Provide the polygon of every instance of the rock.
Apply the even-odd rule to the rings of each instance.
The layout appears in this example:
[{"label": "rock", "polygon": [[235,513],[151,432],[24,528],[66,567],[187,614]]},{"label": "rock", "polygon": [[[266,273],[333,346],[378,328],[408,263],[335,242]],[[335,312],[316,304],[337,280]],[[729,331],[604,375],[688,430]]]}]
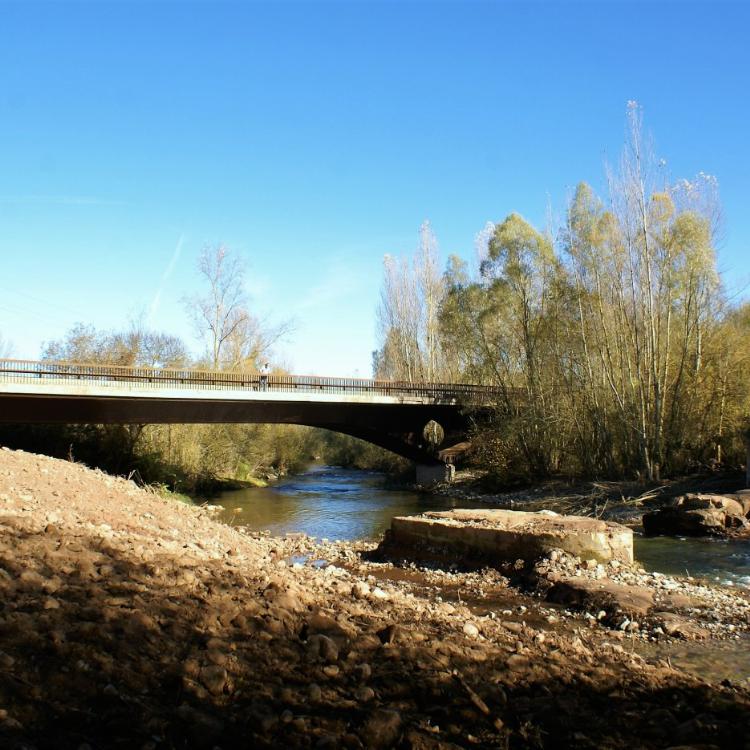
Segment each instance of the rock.
[{"label": "rock", "polygon": [[464,623],[462,630],[464,634],[471,638],[475,638],[479,636],[479,628],[473,623],[469,621]]},{"label": "rock", "polygon": [[735,497],[707,494],[688,493],[675,499],[670,506],[644,514],[642,521],[646,535],[679,535],[692,536],[725,535],[728,528],[748,528],[746,504],[750,507],[750,497],[741,501]]},{"label": "rock", "polygon": [[337,661],[339,654],[338,648],[335,642],[328,636],[321,634],[314,634],[308,638],[308,654],[314,658],[318,658],[330,663]]},{"label": "rock", "polygon": [[356,666],[353,671],[355,676],[358,680],[363,682],[369,679],[372,674],[372,670],[369,664],[363,663]]},{"label": "rock", "polygon": [[365,747],[369,750],[383,750],[394,746],[400,734],[402,721],[400,713],[396,710],[380,709],[373,712],[366,722],[360,735]]},{"label": "rock", "polygon": [[705,510],[714,508],[722,510],[728,514],[732,515],[745,516],[742,502],[741,504],[737,499],[727,496],[712,494],[708,494],[688,493],[676,499],[672,506],[686,510]]},{"label": "rock", "polygon": [[355,692],[355,697],[358,702],[363,703],[369,702],[371,700],[375,697],[375,693],[373,689],[367,686],[363,686],[358,688]]},{"label": "rock", "polygon": [[697,536],[722,535],[726,533],[726,522],[727,514],[721,509],[713,508],[702,510],[683,510],[678,507],[669,507],[644,514],[642,518],[644,533],[648,536],[663,535],[686,536]]},{"label": "rock", "polygon": [[447,552],[475,558],[497,560],[529,560],[545,556],[558,549],[582,558],[605,562],[616,559],[626,563],[633,563],[633,535],[631,530],[619,524],[586,517],[555,515],[507,510],[458,510],[426,513],[420,516],[393,517],[387,544],[400,549],[423,545],[441,548]]},{"label": "rock", "polygon": [[330,634],[342,636],[348,635],[347,631],[343,629],[339,623],[330,616],[320,613],[312,613],[306,620],[307,629],[309,633],[317,633]]},{"label": "rock", "polygon": [[653,617],[660,628],[668,635],[686,640],[702,640],[711,636],[709,631],[682,617],[673,613],[665,612],[656,612]]},{"label": "rock", "polygon": [[228,681],[228,673],[224,668],[216,665],[211,665],[201,669],[200,674],[200,680],[212,695],[219,695],[223,693]]},{"label": "rock", "polygon": [[524,671],[528,667],[530,662],[528,657],[520,654],[513,654],[506,660],[506,666],[512,671]]},{"label": "rock", "polygon": [[352,590],[351,592],[353,597],[359,599],[363,599],[367,597],[370,593],[370,586],[366,582],[362,581],[358,581],[352,586]]},{"label": "rock", "polygon": [[315,683],[311,683],[308,687],[308,698],[311,703],[317,703],[321,700],[322,696],[322,691],[319,685]]},{"label": "rock", "polygon": [[620,614],[644,616],[653,605],[653,592],[646,587],[638,586],[627,586],[607,580],[594,580],[582,577],[562,577],[548,591],[546,597],[548,601],[574,607],[589,612],[603,610],[609,615]]},{"label": "rock", "polygon": [[390,624],[377,632],[377,636],[383,645],[389,645],[393,643],[407,641],[407,633],[400,625]]}]

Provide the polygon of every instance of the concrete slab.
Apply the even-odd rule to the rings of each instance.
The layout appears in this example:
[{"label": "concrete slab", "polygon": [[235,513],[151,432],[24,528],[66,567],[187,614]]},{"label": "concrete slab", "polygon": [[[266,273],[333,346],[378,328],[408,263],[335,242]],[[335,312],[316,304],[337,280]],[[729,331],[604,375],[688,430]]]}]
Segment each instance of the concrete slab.
[{"label": "concrete slab", "polygon": [[534,559],[554,549],[562,549],[583,559],[595,559],[604,562],[614,559],[627,563],[633,563],[633,535],[631,530],[619,524],[585,517],[559,515],[544,511],[535,513],[500,509],[494,510],[460,510],[426,513],[418,516],[392,518],[390,541],[395,546],[427,545],[440,548],[444,551],[470,557],[501,560]]}]

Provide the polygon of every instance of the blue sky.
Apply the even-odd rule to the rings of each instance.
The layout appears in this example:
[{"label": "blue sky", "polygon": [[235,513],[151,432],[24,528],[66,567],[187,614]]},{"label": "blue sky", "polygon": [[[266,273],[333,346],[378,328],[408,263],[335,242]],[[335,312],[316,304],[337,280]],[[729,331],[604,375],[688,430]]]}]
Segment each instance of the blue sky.
[{"label": "blue sky", "polygon": [[750,279],[750,129],[750,4],[669,2],[347,2],[212,2],[12,3],[0,1],[0,334],[13,342],[17,356],[36,357],[44,340],[59,337],[79,319],[102,328],[124,327],[129,317],[145,311],[155,328],[179,334],[199,350],[180,299],[197,288],[196,259],[202,244],[224,242],[246,258],[252,308],[273,320],[296,319],[296,333],[279,349],[278,360],[298,372],[369,376],[383,254],[412,252],[422,220],[430,219],[444,254],[473,258],[475,233],[514,210],[543,226],[549,209],[561,216],[571,187],[583,179],[604,190],[604,160],[615,161],[623,143],[626,102],[634,98],[643,106],[646,126],[675,179],[705,171],[718,177],[726,222],[719,263],[732,290],[744,289]]}]

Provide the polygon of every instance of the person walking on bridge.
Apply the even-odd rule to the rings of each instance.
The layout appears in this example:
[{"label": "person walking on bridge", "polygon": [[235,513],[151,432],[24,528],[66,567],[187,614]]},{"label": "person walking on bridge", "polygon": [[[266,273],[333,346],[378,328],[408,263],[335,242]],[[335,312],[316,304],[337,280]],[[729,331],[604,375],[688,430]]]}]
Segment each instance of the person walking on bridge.
[{"label": "person walking on bridge", "polygon": [[268,391],[268,380],[270,372],[270,367],[268,362],[265,362],[262,367],[260,371],[260,377],[259,381],[260,385],[260,390],[264,391]]}]

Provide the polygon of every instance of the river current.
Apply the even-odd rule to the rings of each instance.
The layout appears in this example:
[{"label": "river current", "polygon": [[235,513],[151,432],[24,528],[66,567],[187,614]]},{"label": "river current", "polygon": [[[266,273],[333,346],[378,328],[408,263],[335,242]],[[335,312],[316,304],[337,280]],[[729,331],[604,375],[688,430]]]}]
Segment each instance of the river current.
[{"label": "river current", "polygon": [[[375,539],[387,529],[393,516],[416,514],[428,511],[482,506],[476,501],[389,488],[383,474],[326,466],[314,466],[302,474],[289,477],[274,485],[226,492],[212,502],[223,507],[220,518],[230,525],[243,525],[256,530],[267,530],[276,535],[302,531],[315,538],[332,540]],[[733,540],[645,538],[637,534],[634,541],[636,559],[648,570],[675,575],[688,575],[715,583],[750,588],[750,542]],[[657,656],[670,659],[673,664],[708,680],[718,682],[727,678],[745,684],[750,677],[750,652],[747,648],[747,637],[723,642],[675,642],[667,645],[646,644],[640,648],[644,656]]]},{"label": "river current", "polygon": [[[223,493],[213,502],[223,507],[221,518],[227,523],[247,526],[256,530],[267,530],[276,535],[294,532],[303,532],[313,537],[333,540],[370,539],[377,538],[389,527],[391,518],[397,515],[412,515],[434,510],[481,506],[477,501],[389,488],[383,474],[328,466],[314,466],[302,474],[289,477],[269,487],[238,490]],[[637,534],[635,538],[635,556],[646,569],[674,575],[688,575],[724,584],[750,588],[750,541],[694,539],[646,538]]]}]

